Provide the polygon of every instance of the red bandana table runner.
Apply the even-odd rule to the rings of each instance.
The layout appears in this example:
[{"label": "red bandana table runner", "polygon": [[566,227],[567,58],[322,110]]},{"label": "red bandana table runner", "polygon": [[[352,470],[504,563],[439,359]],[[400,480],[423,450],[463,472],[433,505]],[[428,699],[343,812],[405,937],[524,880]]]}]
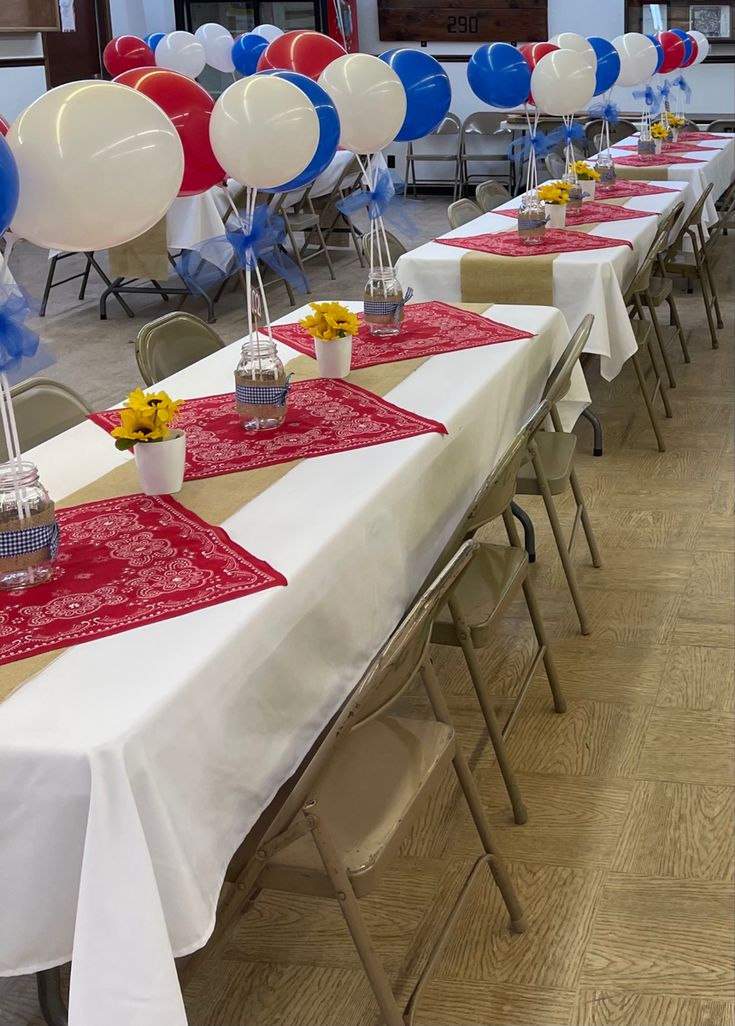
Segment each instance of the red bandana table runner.
[{"label": "red bandana table runner", "polygon": [[[465,311],[439,301],[406,305],[400,335],[389,337],[372,335],[363,321],[363,314],[358,314],[360,329],[357,338],[353,339],[352,362],[353,370],[389,363],[454,352],[460,350],[510,341],[533,338],[532,334],[486,318],[479,314]],[[314,340],[302,327],[294,323],[275,326],[272,330],[274,338],[311,357],[315,357]]]},{"label": "red bandana table runner", "polygon": [[[620,206],[611,206],[601,202],[585,201],[581,208],[566,210],[566,225],[576,225],[609,222],[646,217],[655,217],[660,216],[660,212],[652,211],[642,211]],[[496,210],[495,213],[516,219],[518,215],[518,209],[508,210]]]},{"label": "red bandana table runner", "polygon": [[527,257],[626,246],[632,249],[632,243],[626,240],[615,239],[562,229],[547,229],[541,244],[530,245],[520,240],[516,230],[462,238],[440,238],[433,241],[446,245],[495,255],[512,257],[516,256]]},{"label": "red bandana table runner", "polygon": [[689,164],[700,164],[704,161],[672,154],[662,154],[643,157],[639,155],[634,155],[622,157],[615,157],[615,164],[622,166],[639,167],[659,166],[660,167],[672,165]]},{"label": "red bandana table runner", "polygon": [[[289,392],[287,416],[284,425],[276,430],[251,434],[241,428],[236,413],[234,393],[229,393],[184,401],[175,425],[185,431],[187,444],[185,480],[193,480],[250,470],[301,459],[310,458],[391,442],[429,432],[448,433],[442,424],[411,413],[355,385],[341,380],[319,379],[293,383]],[[90,415],[93,421],[108,431],[119,424],[119,411],[112,410]]]},{"label": "red bandana table runner", "polygon": [[284,577],[234,543],[221,528],[213,527],[169,497],[133,495],[90,503],[56,511],[61,531],[61,542],[52,580],[20,593],[0,593],[0,664],[122,632],[287,583]]},{"label": "red bandana table runner", "polygon": [[704,141],[727,140],[732,140],[735,136],[732,134],[721,134],[706,132],[688,132],[679,134],[679,141],[686,140]]},{"label": "red bandana table runner", "polygon": [[[713,153],[722,151],[720,147],[711,147],[691,144],[686,142],[679,142],[666,144],[660,156],[664,156],[672,154],[686,153],[694,151],[698,152]],[[637,152],[639,146],[635,145],[617,145],[616,149],[633,152]]]},{"label": "red bandana table runner", "polygon": [[648,183],[635,181],[620,180],[609,186],[601,186],[598,182],[596,194],[599,201],[631,197],[660,195],[661,194],[676,194],[679,190],[664,187]]}]

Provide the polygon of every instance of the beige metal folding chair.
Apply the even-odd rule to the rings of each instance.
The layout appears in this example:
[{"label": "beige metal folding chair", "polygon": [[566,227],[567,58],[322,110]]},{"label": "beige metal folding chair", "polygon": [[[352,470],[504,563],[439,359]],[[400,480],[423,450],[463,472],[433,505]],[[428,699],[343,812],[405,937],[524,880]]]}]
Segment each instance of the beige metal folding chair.
[{"label": "beige metal folding chair", "polygon": [[723,119],[717,119],[708,125],[707,131],[714,133],[735,133],[735,120],[731,118],[727,118]]},{"label": "beige metal folding chair", "polygon": [[[391,264],[394,268],[398,261],[408,250],[400,240],[390,231],[381,232],[381,244],[384,251],[387,242],[388,253]],[[361,240],[364,253],[368,260],[370,259],[369,249],[370,245],[370,235],[364,235]]]},{"label": "beige metal folding chair", "polygon": [[[307,292],[311,294],[311,289],[305,269],[304,263],[320,255],[324,256],[331,278],[335,280],[335,272],[327,244],[322,230],[320,216],[315,209],[310,194],[314,182],[305,191],[292,210],[288,210],[286,193],[277,197],[274,211],[276,215],[283,217],[286,230],[297,263],[306,283]],[[302,233],[305,238],[300,246],[296,238],[296,233]],[[316,239],[316,247],[309,251],[314,235]]]},{"label": "beige metal folding chair", "polygon": [[550,177],[557,180],[562,178],[566,170],[565,159],[561,154],[551,151],[544,159],[546,170]]},{"label": "beige metal folding chair", "polygon": [[[506,117],[505,113],[484,110],[471,113],[463,122],[460,140],[459,160],[460,164],[460,196],[478,175],[469,171],[470,164],[494,165],[501,170],[492,172],[495,177],[510,178],[510,163],[507,152],[493,152],[486,143],[501,130],[501,126]],[[487,170],[479,176],[484,180],[487,176]]]},{"label": "beige metal folding chair", "polygon": [[[70,388],[53,380],[44,378],[30,378],[13,387],[11,393],[16,419],[21,450],[26,451],[83,422],[92,411],[83,398]],[[0,462],[6,461],[8,456],[4,441],[0,437]]]},{"label": "beige metal folding chair", "polygon": [[167,314],[143,326],[138,333],[135,346],[135,354],[141,376],[147,387],[223,348],[225,344],[217,333],[201,319],[189,313],[179,311]]},{"label": "beige metal folding chair", "polygon": [[453,201],[458,198],[460,182],[460,163],[459,146],[461,134],[461,123],[457,115],[449,112],[438,126],[427,138],[455,139],[453,152],[415,152],[414,142],[409,141],[407,146],[405,175],[406,187],[406,195],[413,188],[415,196],[419,185],[445,185],[447,180],[433,179],[416,179],[416,164],[421,162],[440,163],[449,163],[454,165],[452,181],[453,187]]},{"label": "beige metal folding chair", "polygon": [[[491,832],[475,783],[463,753],[427,652],[432,622],[476,557],[480,546],[468,541],[417,601],[374,659],[280,810],[237,886],[246,899],[265,889],[337,899],[386,1026],[411,1025],[419,997],[442,952],[480,870],[487,864],[501,893],[515,933],[526,929],[526,919]],[[452,766],[470,810],[482,848],[444,922],[403,1013],[382,964],[378,958],[358,901],[376,888],[435,791]],[[423,682],[434,718],[416,721],[391,714],[390,706],[418,679]],[[234,904],[218,926],[221,933],[241,910]]]},{"label": "beige metal folding chair", "polygon": [[[684,201],[680,201],[669,213],[663,216],[659,222],[660,242],[654,265],[654,276],[650,281],[648,296],[656,309],[666,302],[669,308],[669,322],[679,340],[685,362],[690,363],[691,359],[686,338],[679,314],[672,282],[665,268],[664,255],[669,246],[672,234],[685,209]],[[655,326],[657,319],[651,316]]]},{"label": "beige metal folding chair", "polygon": [[[600,119],[594,119],[587,122],[585,126],[585,132],[588,155],[592,156],[601,150],[601,142],[604,138],[604,121]],[[637,127],[633,122],[622,119],[616,124],[609,127],[611,145],[635,134]]]},{"label": "beige metal folding chair", "polygon": [[450,204],[447,209],[448,220],[451,228],[455,229],[471,221],[480,216],[483,212],[479,206],[473,201],[466,198],[462,198]]},{"label": "beige metal folding chair", "polygon": [[[541,495],[547,512],[559,555],[578,617],[582,634],[589,634],[589,626],[571,557],[578,527],[581,522],[594,567],[601,567],[601,559],[582,491],[574,467],[577,440],[576,435],[563,431],[557,407],[570,388],[572,373],[584,349],[594,322],[594,315],[587,315],[571,339],[564,353],[552,371],[544,390],[543,399],[548,405],[553,431],[540,431],[543,420],[537,417],[532,421],[533,427],[528,445],[529,461],[522,465],[518,475],[517,493],[524,495]],[[567,543],[552,496],[562,493],[570,488],[576,504],[575,516],[570,537]]]},{"label": "beige metal folding chair", "polygon": [[[724,325],[722,318],[717,290],[711,270],[706,237],[702,222],[705,206],[713,190],[713,184],[710,183],[691,211],[664,257],[664,266],[669,275],[684,277],[690,282],[695,278],[699,283],[711,336],[712,348],[719,348],[719,343],[716,327],[722,329]],[[684,245],[687,238],[691,244],[691,252],[685,252]]]},{"label": "beige metal folding chair", "polygon": [[336,204],[361,186],[361,171],[358,159],[354,157],[345,167],[329,195],[315,198],[312,202],[320,217],[320,223],[323,235],[329,244],[331,235],[348,234],[357,254],[361,266],[365,266],[365,260],[361,243],[361,234],[356,230],[352,221],[337,208]]},{"label": "beige metal folding chair", "polygon": [[511,199],[511,195],[508,189],[500,183],[492,180],[478,184],[475,191],[475,199],[481,210],[486,213],[491,211]]},{"label": "beige metal folding chair", "polygon": [[[437,617],[432,632],[432,642],[439,645],[461,647],[511,803],[516,823],[526,823],[527,813],[506,750],[505,743],[538,667],[543,659],[556,712],[563,713],[566,708],[535,593],[528,575],[529,560],[517,534],[511,507],[522,462],[527,458],[527,447],[536,428],[549,414],[549,403],[542,403],[530,421],[522,428],[481,489],[435,565],[440,567],[465,539],[474,537],[480,528],[502,516],[510,546],[482,543],[474,561]],[[522,589],[536,638],[537,647],[523,676],[510,712],[501,728],[494,710],[490,685],[483,677],[476,653],[493,643],[496,624]]]}]

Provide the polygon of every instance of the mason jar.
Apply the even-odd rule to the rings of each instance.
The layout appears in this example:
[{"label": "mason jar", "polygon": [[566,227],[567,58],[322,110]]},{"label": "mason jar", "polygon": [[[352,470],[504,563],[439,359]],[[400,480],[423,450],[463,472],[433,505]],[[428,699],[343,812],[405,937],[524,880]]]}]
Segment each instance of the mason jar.
[{"label": "mason jar", "polygon": [[235,387],[237,411],[241,426],[246,431],[272,430],[281,426],[285,420],[287,408],[288,380],[283,364],[278,355],[275,341],[257,338],[243,345],[240,360],[235,371]]},{"label": "mason jar", "polygon": [[364,320],[372,334],[382,336],[398,335],[404,314],[404,293],[393,268],[373,268],[370,273],[364,292]]},{"label": "mason jar", "polygon": [[545,205],[535,189],[522,196],[518,212],[518,231],[520,240],[530,245],[541,245],[545,234],[547,218]]},{"label": "mason jar", "polygon": [[600,179],[598,185],[601,189],[614,185],[617,181],[617,177],[613,158],[611,154],[607,153],[600,155],[597,161],[597,170],[600,175]]},{"label": "mason jar", "polygon": [[563,182],[567,185],[572,186],[569,190],[569,200],[567,206],[569,210],[580,209],[584,199],[584,192],[577,179],[576,175],[572,173],[568,173],[563,176]]},{"label": "mason jar", "polygon": [[13,465],[6,463],[0,465],[0,590],[16,590],[45,582],[51,578],[59,544],[59,527],[55,517],[55,507],[39,478],[37,467],[27,460]]}]

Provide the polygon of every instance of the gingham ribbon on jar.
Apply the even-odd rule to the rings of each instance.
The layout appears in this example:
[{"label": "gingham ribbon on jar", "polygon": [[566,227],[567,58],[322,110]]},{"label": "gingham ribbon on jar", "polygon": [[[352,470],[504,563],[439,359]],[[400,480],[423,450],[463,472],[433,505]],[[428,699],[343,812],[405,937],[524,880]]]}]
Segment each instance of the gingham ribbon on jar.
[{"label": "gingham ribbon on jar", "polygon": [[283,386],[262,386],[257,384],[249,385],[238,383],[236,387],[236,398],[238,402],[254,405],[270,405],[285,406],[290,385],[290,374]]},{"label": "gingham ribbon on jar", "polygon": [[393,316],[397,322],[402,309],[405,305],[413,296],[413,288],[408,288],[402,300],[383,301],[373,300],[364,300],[364,314],[368,316]]},{"label": "gingham ribbon on jar", "polygon": [[27,555],[48,548],[52,560],[56,558],[60,539],[60,531],[58,523],[55,519],[51,524],[41,525],[5,531],[0,531],[0,559],[12,558]]}]

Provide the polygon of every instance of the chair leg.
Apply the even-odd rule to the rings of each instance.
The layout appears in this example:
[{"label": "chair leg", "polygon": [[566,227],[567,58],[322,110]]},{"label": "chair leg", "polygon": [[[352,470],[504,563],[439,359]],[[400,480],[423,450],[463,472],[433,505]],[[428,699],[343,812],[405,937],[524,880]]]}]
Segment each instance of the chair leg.
[{"label": "chair leg", "polygon": [[80,301],[84,299],[92,265],[90,252],[85,254],[86,259],[85,268],[82,276],[82,280],[78,297]]},{"label": "chair leg", "polygon": [[645,403],[653,430],[656,437],[659,451],[664,452],[666,448],[655,411],[649,395],[644,373],[637,353],[632,356],[633,366],[638,380],[639,388]]},{"label": "chair leg", "polygon": [[603,455],[603,441],[602,426],[601,422],[591,407],[587,407],[582,411],[581,416],[592,424],[593,430],[593,456],[600,457]]},{"label": "chair leg", "polygon": [[299,247],[297,245],[295,237],[286,219],[286,225],[288,237],[292,247],[294,256],[304,280],[307,294],[311,294],[311,288],[309,280],[306,274],[305,267]]},{"label": "chair leg", "polygon": [[[318,850],[326,872],[333,886],[336,897],[364,969],[385,1022],[386,1026],[404,1026],[403,1018],[383,965],[378,957],[345,868],[342,864],[328,834],[315,815],[311,831],[314,842]],[[309,817],[312,811],[307,807],[303,813]]]},{"label": "chair leg", "polygon": [[47,305],[53,283],[56,267],[61,255],[57,254],[52,257],[50,263],[43,295],[39,311],[39,317],[44,317],[46,312]]},{"label": "chair leg", "polygon": [[695,248],[695,258],[699,273],[699,282],[711,337],[712,348],[716,349],[719,348],[719,340],[717,335],[715,323],[712,312],[712,306],[713,302],[706,277],[706,273],[701,263],[700,258]]},{"label": "chair leg", "polygon": [[529,563],[533,564],[536,560],[535,529],[532,520],[526,511],[519,505],[515,502],[511,502],[511,511],[514,517],[522,524],[524,532],[524,547],[528,555]]},{"label": "chair leg", "polygon": [[668,392],[657,363],[652,347],[651,348],[650,342],[647,348],[650,360],[658,386],[662,402],[667,418],[672,418],[673,414],[668,395]]},{"label": "chair leg", "polygon": [[519,824],[525,823],[528,817],[519,786],[509,760],[501,728],[488,695],[486,683],[483,679],[472,642],[470,629],[463,620],[455,599],[450,598],[448,603],[458,638],[486,725],[487,731],[491,741],[513,810],[515,822]]},{"label": "chair leg", "polygon": [[318,237],[320,248],[323,251],[330,275],[331,279],[335,281],[335,273],[333,264],[320,224],[317,222],[314,228]]},{"label": "chair leg", "polygon": [[[501,894],[510,918],[513,931],[521,934],[527,927],[526,918],[492,833],[476,784],[461,747],[457,743],[453,761],[454,767],[485,852],[492,857],[489,862],[491,872]],[[430,660],[426,659],[422,667],[422,677],[436,718],[441,722],[451,723],[445,700]]]},{"label": "chair leg", "polygon": [[669,387],[673,389],[677,387],[676,381],[666,347],[665,342],[656,310],[655,305],[647,293],[645,299],[653,328],[669,382]]},{"label": "chair leg", "polygon": [[42,971],[36,973],[37,992],[40,1010],[48,1026],[68,1026],[68,1014],[61,992],[61,979],[60,968],[55,968]]},{"label": "chair leg", "polygon": [[583,528],[594,567],[599,568],[602,566],[600,554],[596,539],[580,484],[575,469],[572,469],[570,476],[570,484],[575,500],[577,506],[581,511],[581,519]]},{"label": "chair leg", "polygon": [[720,305],[717,287],[713,276],[707,251],[703,249],[703,262],[714,303],[714,307],[717,320],[717,325],[719,329],[723,329],[724,325]]},{"label": "chair leg", "polygon": [[580,624],[581,634],[586,635],[590,633],[589,625],[577,580],[576,573],[571,557],[568,551],[564,534],[548,484],[543,466],[536,450],[532,445],[531,450],[533,464],[540,490],[554,536],[557,548]]},{"label": "chair leg", "polygon": [[667,300],[670,312],[670,323],[676,327],[685,363],[691,363],[691,357],[675,299],[674,299],[673,291]]}]

